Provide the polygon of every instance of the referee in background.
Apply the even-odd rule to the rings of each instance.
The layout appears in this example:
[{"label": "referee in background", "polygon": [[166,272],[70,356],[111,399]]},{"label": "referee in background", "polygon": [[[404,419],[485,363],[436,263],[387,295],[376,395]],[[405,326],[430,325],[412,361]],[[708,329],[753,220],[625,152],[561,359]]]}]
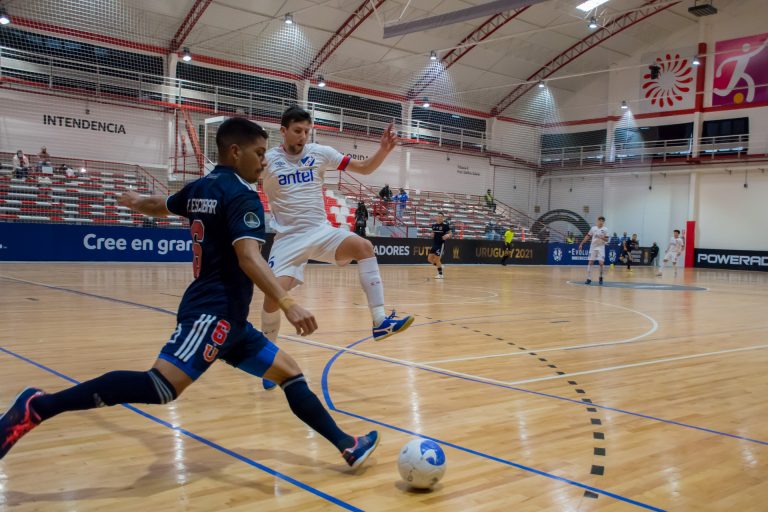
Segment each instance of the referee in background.
[{"label": "referee in background", "polygon": [[500,263],[504,266],[506,266],[506,261],[512,253],[512,242],[514,237],[514,233],[512,227],[508,227],[508,228],[504,234],[504,240],[505,248],[503,256]]}]

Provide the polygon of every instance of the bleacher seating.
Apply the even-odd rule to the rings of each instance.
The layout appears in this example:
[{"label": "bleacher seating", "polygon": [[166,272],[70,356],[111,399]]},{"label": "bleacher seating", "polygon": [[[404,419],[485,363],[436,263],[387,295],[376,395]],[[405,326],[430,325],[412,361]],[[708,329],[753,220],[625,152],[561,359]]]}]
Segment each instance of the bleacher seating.
[{"label": "bleacher seating", "polygon": [[[149,184],[150,177],[141,173],[133,166],[103,162],[89,162],[89,167],[84,173],[77,170],[74,177],[69,178],[59,173],[37,173],[35,166],[31,167],[28,176],[21,178],[14,177],[9,155],[0,154],[3,162],[0,166],[0,221],[79,224],[106,224],[132,226],[143,226],[147,219],[144,215],[131,212],[128,208],[117,205],[117,199],[122,192],[129,189],[149,195],[158,184]],[[176,215],[154,221],[158,227],[184,227],[185,220]],[[59,166],[59,161],[54,161],[55,166]]]}]

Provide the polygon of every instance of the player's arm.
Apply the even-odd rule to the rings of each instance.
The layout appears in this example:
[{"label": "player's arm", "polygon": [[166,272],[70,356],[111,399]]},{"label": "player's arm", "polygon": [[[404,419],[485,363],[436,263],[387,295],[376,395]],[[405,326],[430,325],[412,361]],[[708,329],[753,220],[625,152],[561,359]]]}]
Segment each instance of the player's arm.
[{"label": "player's arm", "polygon": [[579,245],[579,249],[580,251],[584,243],[586,243],[587,240],[591,238],[591,233],[589,233],[583,238],[582,243],[581,241]]},{"label": "player's arm", "polygon": [[135,211],[151,217],[164,217],[173,214],[168,210],[166,202],[168,197],[162,196],[143,196],[132,190],[126,190],[118,199],[118,204],[129,208]]},{"label": "player's arm", "polygon": [[443,234],[442,238],[444,241],[452,238],[453,236],[453,234],[450,228],[448,228],[448,230]]},{"label": "player's arm", "polygon": [[396,131],[394,129],[394,124],[389,124],[382,135],[379,148],[372,156],[365,160],[359,161],[352,160],[347,165],[346,169],[359,174],[368,175],[374,172],[384,161],[387,156],[396,146],[398,139]]},{"label": "player's arm", "polygon": [[289,322],[297,329],[297,333],[303,336],[309,335],[317,329],[317,323],[313,315],[298,304],[284,291],[261,254],[261,247],[259,241],[253,238],[242,238],[233,243],[240,267],[256,286],[267,296],[278,303],[280,307],[284,312]]}]

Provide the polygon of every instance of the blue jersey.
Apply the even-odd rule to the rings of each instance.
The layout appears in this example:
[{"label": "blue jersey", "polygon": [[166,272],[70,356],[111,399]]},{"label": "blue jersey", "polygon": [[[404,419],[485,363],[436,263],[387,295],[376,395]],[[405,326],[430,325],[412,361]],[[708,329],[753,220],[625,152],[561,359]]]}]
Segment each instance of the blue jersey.
[{"label": "blue jersey", "polygon": [[218,165],[210,174],[186,185],[182,190],[167,199],[167,209],[173,213],[188,218],[193,242],[193,269],[194,279],[185,292],[178,310],[178,319],[197,314],[219,315],[233,322],[246,322],[253,291],[253,282],[240,268],[233,244],[240,239],[249,238],[264,242],[265,235],[263,207],[256,191],[231,168]]}]

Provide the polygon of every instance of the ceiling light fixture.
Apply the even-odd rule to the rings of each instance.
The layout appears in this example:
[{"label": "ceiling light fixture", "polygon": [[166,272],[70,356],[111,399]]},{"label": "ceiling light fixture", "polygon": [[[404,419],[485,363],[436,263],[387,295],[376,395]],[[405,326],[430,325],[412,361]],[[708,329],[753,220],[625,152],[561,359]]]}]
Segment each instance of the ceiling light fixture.
[{"label": "ceiling light fixture", "polygon": [[290,13],[286,13],[284,19],[285,24],[286,24],[290,25],[294,23],[294,19],[292,14]]},{"label": "ceiling light fixture", "polygon": [[182,60],[185,62],[189,62],[193,59],[192,58],[190,51],[188,47],[184,47],[183,49],[182,56]]},{"label": "ceiling light fixture", "polygon": [[575,8],[584,12],[588,12],[603,4],[609,0],[587,0]]}]

